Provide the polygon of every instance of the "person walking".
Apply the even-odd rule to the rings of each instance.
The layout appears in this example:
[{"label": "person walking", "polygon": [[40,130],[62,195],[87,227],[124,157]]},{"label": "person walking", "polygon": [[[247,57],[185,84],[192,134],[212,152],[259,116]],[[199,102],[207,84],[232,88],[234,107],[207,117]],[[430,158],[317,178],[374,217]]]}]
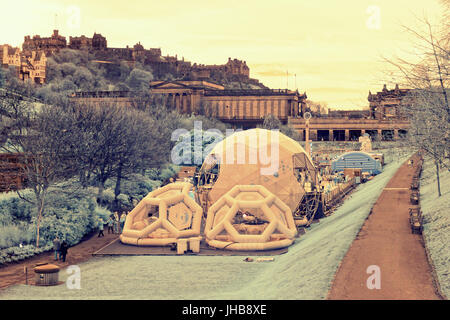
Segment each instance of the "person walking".
[{"label": "person walking", "polygon": [[66,261],[66,257],[68,252],[68,243],[67,245],[66,241],[63,241],[60,248],[61,256],[62,261],[64,262]]},{"label": "person walking", "polygon": [[60,251],[61,245],[60,240],[58,236],[57,235],[53,241],[54,257],[55,262],[61,258],[61,254]]},{"label": "person walking", "polygon": [[112,214],[107,221],[108,229],[108,234],[112,233],[113,235],[114,233],[114,220]]},{"label": "person walking", "polygon": [[98,224],[99,232],[98,237],[104,236],[103,229],[104,231],[104,223],[103,219],[100,218],[99,221],[99,226]]},{"label": "person walking", "polygon": [[122,214],[120,218],[120,233],[124,232],[123,231],[124,226],[126,219],[126,214],[125,212],[123,213]]},{"label": "person walking", "polygon": [[114,233],[119,233],[119,216],[117,210],[114,214]]}]

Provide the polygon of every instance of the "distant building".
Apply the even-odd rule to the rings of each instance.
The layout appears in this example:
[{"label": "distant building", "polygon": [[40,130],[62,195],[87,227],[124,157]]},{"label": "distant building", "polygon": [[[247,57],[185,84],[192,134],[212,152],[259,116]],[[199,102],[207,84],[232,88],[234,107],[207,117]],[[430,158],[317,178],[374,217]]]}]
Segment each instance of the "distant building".
[{"label": "distant building", "polygon": [[[53,30],[53,34],[49,37],[42,37],[38,35],[24,37],[24,42],[22,46],[22,50],[27,56],[31,56],[34,50],[37,56],[42,52],[48,57],[58,52],[59,50],[67,48],[74,50],[81,50],[89,52],[97,62],[102,63],[114,64],[125,62],[132,67],[138,62],[151,67],[155,79],[166,79],[170,77],[181,80],[204,80],[223,83],[235,82],[240,84],[245,83],[246,87],[259,88],[267,88],[256,79],[250,79],[250,71],[245,61],[229,58],[226,64],[218,65],[212,65],[192,64],[188,61],[178,59],[177,55],[173,56],[162,56],[160,48],[155,48],[145,49],[143,45],[139,42],[132,47],[127,46],[124,48],[108,48],[106,38],[97,32],[90,38],[84,35],[74,37],[70,36],[68,44],[65,37],[60,35],[58,30]],[[20,67],[22,63],[15,60],[16,66]],[[29,70],[24,73],[25,78],[30,74]],[[12,53],[9,53],[9,59],[12,59]],[[42,74],[42,70],[36,73]],[[8,63],[8,65],[13,65],[13,63]]]},{"label": "distant building", "polygon": [[42,37],[42,38],[38,35],[34,35],[32,39],[29,35],[24,37],[24,42],[21,49],[25,52],[38,51],[44,51],[47,57],[51,55],[58,51],[67,47],[67,43],[66,38],[60,35],[59,34],[58,30],[54,30],[52,35],[49,37]]},{"label": "distant building", "polygon": [[391,90],[386,89],[388,88],[384,84],[382,91],[375,94],[372,94],[369,90],[368,102],[369,100],[370,113],[370,117],[374,119],[399,119],[404,117],[401,113],[399,106],[402,100],[408,93],[411,89],[399,89],[398,85],[395,86],[395,89]]},{"label": "distant building", "polygon": [[382,172],[382,167],[381,162],[373,158],[373,156],[368,153],[364,152],[353,151],[355,152],[349,152],[342,155],[331,163],[331,170],[334,172],[341,172],[347,169],[360,169],[364,172],[367,172],[374,175],[378,174]]},{"label": "distant building", "polygon": [[46,75],[46,64],[47,58],[44,51],[32,51],[30,55],[24,53],[22,54],[21,65],[19,73],[22,80],[32,80],[34,83],[41,84],[45,83]]},{"label": "distant building", "polygon": [[104,37],[100,34],[94,33],[93,37],[89,38],[83,35],[79,37],[69,37],[69,43],[68,48],[76,50],[105,50],[107,47],[107,42],[105,37]]},{"label": "distant building", "polygon": [[[299,91],[266,89],[225,89],[222,85],[200,80],[178,80],[176,81],[151,81],[150,86],[151,93],[162,98],[169,109],[173,109],[183,113],[189,113],[202,114],[216,118],[224,122],[231,123],[238,127],[251,128],[263,123],[265,116],[272,114],[286,124],[289,118],[302,116],[306,106],[306,93],[300,95]],[[95,103],[111,102],[126,106],[133,106],[133,94],[127,91],[119,92],[115,91],[109,92],[103,91],[101,92],[76,92],[71,96],[74,101]]]},{"label": "distant building", "polygon": [[[303,117],[308,108],[306,102],[307,96],[298,92],[285,89],[225,89],[222,85],[202,80],[176,80],[174,81],[151,81],[150,86],[151,93],[161,98],[166,106],[181,113],[188,113],[203,114],[244,129],[253,128],[263,123],[265,117],[270,114],[275,116],[284,124],[288,123],[298,132],[304,141],[306,134],[306,121]],[[318,117],[314,116],[309,120],[309,138],[313,141],[358,141],[361,136],[368,134],[372,140],[395,140],[404,136],[409,128],[409,120],[402,118],[377,119],[371,118],[368,110],[356,110],[355,113],[348,111],[342,111],[338,116],[330,115]],[[116,103],[126,106],[134,106],[135,99],[131,91],[100,91],[98,92],[76,92],[72,94],[72,99],[81,103],[91,103],[95,104],[110,103]]]},{"label": "distant building", "polygon": [[18,48],[14,48],[8,45],[2,45],[0,48],[0,56],[1,66],[4,68],[8,68],[11,66],[15,68],[18,77],[22,80],[31,80],[36,83],[41,84],[45,83],[46,73],[46,64],[47,58],[44,51],[40,51],[32,50],[34,51],[23,52]]},{"label": "distant building", "polygon": [[13,66],[20,67],[21,63],[21,52],[19,48],[14,48],[8,45],[0,45],[0,57],[1,65],[4,67]]}]

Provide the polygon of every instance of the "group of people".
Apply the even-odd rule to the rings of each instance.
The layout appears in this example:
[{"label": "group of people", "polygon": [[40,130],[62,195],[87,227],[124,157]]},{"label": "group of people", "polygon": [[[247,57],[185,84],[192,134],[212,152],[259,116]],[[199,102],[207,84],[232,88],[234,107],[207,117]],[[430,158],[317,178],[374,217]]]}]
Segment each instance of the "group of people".
[{"label": "group of people", "polygon": [[[114,214],[110,216],[106,222],[106,224],[108,227],[108,234],[112,234],[121,233],[123,230],[126,219],[127,214],[126,213],[122,213],[119,219],[119,215],[117,211]],[[105,221],[101,218],[100,217],[98,226],[99,230],[98,237],[100,237],[104,236],[103,230],[104,230]]]},{"label": "group of people", "polygon": [[63,241],[61,242],[58,236],[56,236],[53,242],[54,254],[54,259],[56,261],[60,260],[65,263],[68,250],[68,245],[66,241]]},{"label": "group of people", "polygon": [[[127,214],[123,212],[119,219],[118,212],[113,213],[106,222],[108,226],[108,234],[113,233],[113,234],[120,233],[123,231],[124,226],[126,219]],[[61,243],[60,237],[56,236],[53,241],[54,257],[54,261],[60,261],[65,262],[69,247],[66,241],[64,239]],[[101,217],[99,220],[99,232],[98,237],[104,236],[103,232],[105,223]]]}]

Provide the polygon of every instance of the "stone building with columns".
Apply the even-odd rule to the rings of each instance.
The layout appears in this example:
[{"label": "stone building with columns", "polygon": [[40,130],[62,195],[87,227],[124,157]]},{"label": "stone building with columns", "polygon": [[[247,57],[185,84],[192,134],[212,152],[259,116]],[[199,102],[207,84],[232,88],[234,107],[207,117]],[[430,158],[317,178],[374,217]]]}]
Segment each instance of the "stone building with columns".
[{"label": "stone building with columns", "polygon": [[[306,102],[307,96],[298,92],[285,89],[226,89],[222,86],[208,81],[194,80],[187,81],[178,80],[174,81],[151,81],[150,86],[151,95],[160,96],[168,108],[177,110],[181,113],[188,113],[203,114],[244,129],[251,128],[263,123],[265,116],[271,114],[280,119],[282,123],[291,125],[295,129],[305,138],[306,121],[303,117],[307,107]],[[314,116],[309,121],[309,138],[313,141],[357,141],[361,135],[368,134],[374,139],[389,140],[395,140],[406,134],[409,127],[409,121],[399,116],[398,111],[393,111],[396,116],[376,117],[374,112],[365,112],[357,111],[358,117],[349,112],[338,116]],[[128,106],[134,106],[132,92],[126,91],[102,92],[77,92],[73,94],[72,99],[81,102],[97,103],[112,102]],[[371,100],[371,110],[380,110],[381,106],[386,108],[397,107],[401,100],[394,103],[390,94],[381,97],[377,102]],[[403,95],[404,89],[398,91]]]},{"label": "stone building with columns", "polygon": [[226,89],[220,85],[205,81],[154,81],[150,83],[150,89],[153,94],[161,94],[166,100],[166,105],[183,113],[199,113],[216,118],[224,122],[231,123],[244,128],[250,128],[262,123],[265,117],[269,114],[275,115],[283,123],[287,123],[289,117],[296,117],[301,116],[305,108],[306,93],[300,94],[296,91],[277,89]]},{"label": "stone building with columns", "polygon": [[394,89],[388,90],[386,85],[384,85],[382,91],[373,94],[369,91],[368,99],[369,103],[370,111],[370,117],[374,119],[400,119],[405,117],[401,113],[399,106],[402,100],[408,93],[411,89],[400,89],[397,83]]},{"label": "stone building with columns", "polygon": [[[295,118],[303,115],[305,108],[306,93],[300,95],[299,91],[266,89],[225,89],[222,85],[200,80],[152,81],[150,85],[151,95],[160,97],[169,109],[174,109],[182,113],[202,114],[213,117],[241,128],[251,128],[263,123],[265,116],[272,113],[283,122],[287,123],[290,117]],[[134,97],[127,91],[103,91],[99,92],[74,92],[71,99],[80,102],[99,104],[106,102],[118,103],[125,106],[132,106]]]},{"label": "stone building with columns", "polygon": [[[382,91],[373,94],[369,91],[368,99],[369,103],[369,110],[363,110],[341,111],[330,112],[327,116],[314,117],[309,121],[310,135],[310,139],[314,141],[357,141],[360,136],[366,133],[370,135],[372,139],[391,140],[397,140],[407,133],[409,126],[409,122],[407,118],[403,116],[400,107],[402,99],[406,96],[410,89],[400,89],[397,84],[394,89],[390,90],[384,85]],[[304,131],[306,124],[304,119],[298,118],[296,119],[291,119],[290,124],[304,136]]]}]

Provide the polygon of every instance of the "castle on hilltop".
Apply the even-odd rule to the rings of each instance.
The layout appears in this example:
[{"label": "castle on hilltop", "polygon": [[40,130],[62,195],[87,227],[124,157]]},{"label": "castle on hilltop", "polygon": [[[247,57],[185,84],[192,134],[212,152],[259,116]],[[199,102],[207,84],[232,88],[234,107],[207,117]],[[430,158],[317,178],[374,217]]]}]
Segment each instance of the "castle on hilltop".
[{"label": "castle on hilltop", "polygon": [[[140,42],[131,47],[127,46],[124,48],[112,48],[107,46],[107,41],[105,37],[98,33],[94,33],[92,39],[83,35],[76,37],[70,36],[68,43],[66,37],[59,34],[58,30],[54,30],[50,37],[42,37],[38,35],[30,36],[25,35],[21,53],[19,49],[19,55],[26,55],[32,57],[48,57],[57,53],[62,49],[84,50],[90,53],[98,63],[119,63],[124,61],[132,66],[137,62],[150,66],[156,79],[162,79],[169,74],[175,79],[184,80],[205,80],[214,81],[220,83],[237,81],[247,83],[256,87],[265,88],[258,80],[250,78],[250,70],[245,61],[229,58],[225,64],[219,65],[208,65],[193,63],[178,58],[178,56],[163,56],[160,48],[153,48],[145,49]],[[45,70],[40,70],[39,79],[30,75],[37,83],[41,83],[45,82]],[[9,55],[2,63],[6,66],[5,61],[11,60]],[[11,52],[19,48],[11,48],[6,51]],[[21,76],[24,80],[26,77]]]}]

